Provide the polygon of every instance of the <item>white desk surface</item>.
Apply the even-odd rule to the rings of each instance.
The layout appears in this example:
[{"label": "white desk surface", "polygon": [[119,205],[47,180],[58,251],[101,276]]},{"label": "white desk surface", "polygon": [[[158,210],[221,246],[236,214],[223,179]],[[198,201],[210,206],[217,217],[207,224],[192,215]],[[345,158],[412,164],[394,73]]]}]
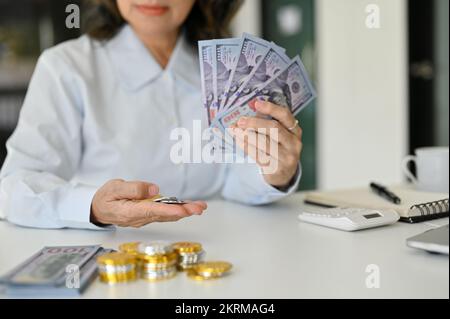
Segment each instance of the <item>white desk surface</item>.
[{"label": "white desk surface", "polygon": [[[404,244],[407,238],[430,229],[430,224],[419,224],[413,225],[398,223],[392,226],[353,233],[344,232],[299,222],[297,216],[302,204],[302,195],[298,194],[277,204],[263,207],[248,207],[218,200],[209,202],[209,208],[203,217],[196,217],[176,223],[150,225],[142,229],[119,229],[114,232],[102,232],[78,230],[42,230],[22,228],[0,221],[0,274],[3,274],[45,246],[101,244],[105,247],[117,248],[120,243],[135,241],[167,240],[172,241],[197,241],[203,244],[209,260],[225,260],[234,263],[234,270],[228,277],[210,282],[194,282],[181,272],[175,279],[156,283],[141,281],[125,285],[109,286],[96,280],[81,297],[86,298],[295,298],[449,298],[449,256],[433,255],[409,248]],[[370,289],[366,288],[366,266],[376,264],[380,270],[380,289]],[[448,224],[447,218],[430,222],[436,225]]]}]

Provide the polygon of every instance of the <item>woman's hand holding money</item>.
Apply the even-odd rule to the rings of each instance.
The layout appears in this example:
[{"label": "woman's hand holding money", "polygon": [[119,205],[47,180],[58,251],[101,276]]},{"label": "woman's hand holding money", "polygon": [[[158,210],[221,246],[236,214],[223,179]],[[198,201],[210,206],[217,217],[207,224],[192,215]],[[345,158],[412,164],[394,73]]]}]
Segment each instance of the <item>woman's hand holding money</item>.
[{"label": "woman's hand holding money", "polygon": [[[249,118],[241,118],[236,127],[232,129],[232,133],[236,140],[237,145],[261,167],[266,182],[275,187],[284,188],[290,185],[297,172],[302,148],[302,130],[295,118],[288,108],[279,106],[269,102],[257,101],[255,106],[258,112],[263,115],[272,117],[271,120],[257,117]],[[276,147],[271,143],[277,143]]]},{"label": "woman's hand holding money", "polygon": [[138,228],[154,222],[171,222],[195,215],[201,215],[207,207],[207,204],[203,202],[192,202],[181,205],[171,205],[149,201],[146,200],[159,194],[159,186],[144,182],[128,182],[121,180],[111,180],[99,189],[94,196],[91,207],[91,222],[98,225],[115,225],[123,227],[133,227]]}]

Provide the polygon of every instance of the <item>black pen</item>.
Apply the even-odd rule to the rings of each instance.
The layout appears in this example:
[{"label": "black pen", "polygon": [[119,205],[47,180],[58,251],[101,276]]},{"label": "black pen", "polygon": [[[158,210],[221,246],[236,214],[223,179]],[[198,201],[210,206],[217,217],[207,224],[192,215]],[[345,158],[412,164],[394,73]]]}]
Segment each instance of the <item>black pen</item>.
[{"label": "black pen", "polygon": [[371,183],[370,186],[373,191],[378,195],[397,205],[401,204],[401,200],[398,196],[388,189],[387,188],[376,183]]}]

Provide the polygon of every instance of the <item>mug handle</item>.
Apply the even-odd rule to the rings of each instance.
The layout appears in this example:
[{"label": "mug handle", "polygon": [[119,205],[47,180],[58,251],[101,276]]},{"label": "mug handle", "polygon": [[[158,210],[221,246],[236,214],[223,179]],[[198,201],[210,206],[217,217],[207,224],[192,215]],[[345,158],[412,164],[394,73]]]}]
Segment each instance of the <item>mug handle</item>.
[{"label": "mug handle", "polygon": [[409,163],[412,162],[416,162],[416,156],[409,155],[403,160],[402,165],[403,171],[406,176],[415,184],[418,184],[418,180],[417,179],[412,173],[409,168]]}]

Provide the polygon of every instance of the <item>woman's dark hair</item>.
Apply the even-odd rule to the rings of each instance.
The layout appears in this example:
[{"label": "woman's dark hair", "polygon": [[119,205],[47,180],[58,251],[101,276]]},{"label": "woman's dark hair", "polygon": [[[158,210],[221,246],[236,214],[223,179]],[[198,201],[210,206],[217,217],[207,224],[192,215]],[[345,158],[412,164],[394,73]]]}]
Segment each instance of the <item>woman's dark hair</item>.
[{"label": "woman's dark hair", "polygon": [[[232,19],[237,12],[244,0],[196,0],[193,8],[184,24],[184,28],[189,42],[194,46],[200,40],[228,37],[230,23]],[[85,0],[86,4],[86,12],[84,22],[84,31],[91,37],[98,40],[107,40],[113,38],[125,23],[118,9],[116,0]]]}]

